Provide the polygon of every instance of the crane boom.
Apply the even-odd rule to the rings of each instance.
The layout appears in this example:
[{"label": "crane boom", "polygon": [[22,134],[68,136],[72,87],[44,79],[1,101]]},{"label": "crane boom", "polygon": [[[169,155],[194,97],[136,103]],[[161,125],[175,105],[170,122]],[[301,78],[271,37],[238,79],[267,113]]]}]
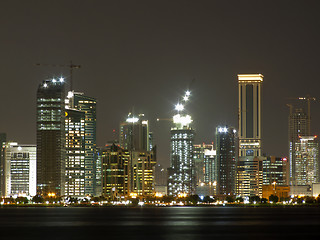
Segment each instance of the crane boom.
[{"label": "crane boom", "polygon": [[73,89],[73,69],[77,69],[81,68],[81,65],[76,65],[72,63],[72,61],[69,62],[71,63],[66,65],[62,64],[53,64],[37,63],[34,65],[39,66],[44,66],[48,67],[46,66],[53,67],[61,67],[66,68],[64,67],[70,68],[70,91],[74,90]]}]

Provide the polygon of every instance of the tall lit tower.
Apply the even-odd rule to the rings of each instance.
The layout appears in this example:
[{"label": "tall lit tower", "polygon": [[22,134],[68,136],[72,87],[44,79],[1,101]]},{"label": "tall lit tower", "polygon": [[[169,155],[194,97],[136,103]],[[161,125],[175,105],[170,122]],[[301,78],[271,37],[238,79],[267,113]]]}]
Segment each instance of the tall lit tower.
[{"label": "tall lit tower", "polygon": [[80,111],[84,112],[84,129],[85,133],[84,137],[85,145],[85,159],[84,163],[85,167],[85,195],[95,195],[96,191],[95,192],[96,168],[97,153],[96,144],[96,107],[97,101],[95,98],[84,95],[84,93],[74,92],[69,91],[68,95],[69,103],[69,107]]},{"label": "tall lit tower", "polygon": [[63,78],[58,79],[46,80],[39,85],[37,93],[37,182],[38,192],[43,195],[47,195],[49,193],[54,193],[61,196],[64,195],[65,173],[65,92],[65,83]]},{"label": "tall lit tower", "polygon": [[65,115],[65,129],[66,151],[66,170],[65,195],[68,196],[85,197],[85,112],[74,109],[66,108]]},{"label": "tall lit tower", "polygon": [[294,168],[295,172],[293,172],[292,185],[296,186],[303,185],[312,185],[312,183],[319,182],[319,147],[317,139],[317,136],[300,136],[300,141],[295,143],[295,152],[294,150],[295,155],[294,160],[295,158]]},{"label": "tall lit tower", "polygon": [[[170,164],[168,184],[168,194],[171,195],[176,196],[180,194],[185,194],[189,195],[194,194],[195,190],[195,182],[193,170],[194,166],[193,151],[193,145],[195,132],[190,125],[192,122],[191,116],[184,113],[184,104],[178,103],[175,107],[177,114],[173,116],[173,125],[171,129],[171,145]],[[189,99],[190,93],[188,90],[182,100],[185,104]]]},{"label": "tall lit tower", "polygon": [[300,144],[300,137],[303,136],[308,136],[310,130],[308,122],[309,117],[303,108],[295,108],[291,105],[289,105],[290,107],[290,113],[288,119],[288,128],[289,148],[289,152],[290,174],[290,180],[289,178],[290,185],[294,185],[300,182],[295,180],[297,175],[296,172],[299,169],[296,169],[297,164],[296,159],[297,155],[296,153],[297,147],[295,146]]},{"label": "tall lit tower", "polygon": [[239,98],[239,113],[238,111],[239,123],[238,135],[239,141],[239,156],[237,166],[236,189],[236,194],[243,197],[248,197],[257,195],[262,196],[262,160],[261,118],[261,99],[263,76],[262,74],[238,74]]},{"label": "tall lit tower", "polygon": [[217,153],[216,162],[217,189],[217,194],[226,196],[229,195],[233,196],[236,192],[236,166],[237,162],[236,155],[236,142],[235,135],[236,131],[234,128],[225,126],[221,128],[221,126],[216,128],[216,149]]},{"label": "tall lit tower", "polygon": [[261,91],[263,79],[263,74],[238,74],[239,96],[239,157],[246,156],[261,156],[262,152],[261,129]]}]

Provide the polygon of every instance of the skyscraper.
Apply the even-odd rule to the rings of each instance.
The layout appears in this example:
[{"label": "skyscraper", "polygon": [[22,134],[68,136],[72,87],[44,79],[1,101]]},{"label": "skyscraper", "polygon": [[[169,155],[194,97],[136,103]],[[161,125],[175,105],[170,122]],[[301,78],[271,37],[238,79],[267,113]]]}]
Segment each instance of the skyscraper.
[{"label": "skyscraper", "polygon": [[149,131],[149,125],[148,120],[144,119],[144,114],[140,114],[136,116],[131,113],[130,112],[126,121],[120,123],[120,147],[128,151],[130,155],[127,172],[128,178],[127,182],[128,186],[128,194],[133,193],[139,196],[149,196],[153,194],[154,190],[154,167],[156,163],[156,147],[150,145],[152,142],[152,135]]},{"label": "skyscraper", "polygon": [[96,142],[96,106],[97,102],[95,98],[83,95],[85,93],[71,92],[71,90],[68,94],[70,108],[76,109],[80,111],[84,112],[85,116],[84,129],[85,127],[85,138],[84,136],[85,144],[85,195],[95,195],[96,168],[97,155]]},{"label": "skyscraper", "polygon": [[239,145],[239,155],[237,167],[237,172],[236,189],[237,195],[244,197],[254,196],[255,195],[262,196],[262,160],[263,162],[262,153],[262,137],[261,118],[262,114],[261,105],[261,100],[263,76],[262,74],[238,74],[239,98],[239,127],[238,131]]},{"label": "skyscraper", "polygon": [[261,129],[261,91],[263,79],[263,74],[238,74],[239,96],[239,156],[261,156],[262,152]]},{"label": "skyscraper", "polygon": [[214,168],[215,164],[215,159],[216,153],[214,149],[213,148],[213,144],[208,144],[202,143],[204,144],[194,144],[193,148],[194,166],[194,173],[195,177],[196,185],[200,185],[202,183],[209,183],[209,182],[213,183],[215,180],[215,172]]},{"label": "skyscraper", "polygon": [[66,171],[65,178],[66,176],[65,185],[65,196],[81,197],[85,197],[85,112],[73,109],[65,109],[65,128],[66,136],[65,134],[66,142]]},{"label": "skyscraper", "polygon": [[65,175],[65,95],[65,86],[64,79],[60,78],[59,80],[53,79],[44,81],[39,85],[37,93],[37,184],[38,192],[43,195],[47,195],[49,193],[54,193],[60,196],[64,195]]},{"label": "skyscraper", "polygon": [[296,170],[293,173],[293,180],[292,185],[296,186],[303,185],[310,185],[310,186],[314,183],[319,182],[320,173],[319,170],[319,147],[318,143],[317,136],[301,136],[298,142],[295,143],[295,149],[294,151],[295,155],[294,157],[295,161],[295,165],[292,167]]},{"label": "skyscraper", "polygon": [[3,196],[4,194],[5,185],[4,184],[4,157],[3,146],[5,145],[6,139],[6,133],[0,133],[0,196]]},{"label": "skyscraper", "polygon": [[122,148],[114,144],[110,145],[101,151],[102,165],[102,195],[113,200],[121,199],[119,197],[128,196],[130,192],[129,175],[130,153],[129,151]]},{"label": "skyscraper", "polygon": [[236,191],[235,192],[236,178],[236,166],[237,162],[236,153],[236,140],[235,136],[236,130],[232,127],[223,126],[225,127],[220,126],[216,128],[216,147],[217,151],[216,164],[217,188],[217,195],[235,195]]},{"label": "skyscraper", "polygon": [[[168,195],[178,196],[180,194],[184,194],[191,195],[195,193],[195,179],[194,172],[193,145],[194,137],[195,133],[191,126],[192,121],[191,116],[183,112],[184,108],[182,104],[178,103],[176,106],[177,114],[173,116],[173,126],[171,129],[171,146],[170,163],[168,185]],[[186,102],[190,96],[190,92],[188,90],[182,101]]]},{"label": "skyscraper", "polygon": [[290,175],[290,185],[295,185],[296,183],[296,165],[297,167],[296,158],[296,144],[301,142],[300,141],[300,136],[307,136],[310,131],[308,122],[309,116],[308,116],[303,108],[295,108],[291,105],[289,105],[290,107],[290,112],[288,120],[289,124],[288,123],[289,129],[288,127],[289,153]]},{"label": "skyscraper", "polygon": [[130,151],[150,151],[152,148],[149,143],[152,138],[152,134],[150,134],[149,129],[149,125],[148,120],[144,119],[144,114],[140,114],[136,116],[131,113],[129,113],[127,118],[126,121],[120,123],[120,131],[119,142],[121,147]]}]

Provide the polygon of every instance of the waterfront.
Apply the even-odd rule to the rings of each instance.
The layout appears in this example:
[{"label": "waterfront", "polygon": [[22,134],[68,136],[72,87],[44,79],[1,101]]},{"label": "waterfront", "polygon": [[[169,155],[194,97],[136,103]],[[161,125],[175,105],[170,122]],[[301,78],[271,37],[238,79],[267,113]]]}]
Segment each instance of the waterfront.
[{"label": "waterfront", "polygon": [[35,207],[21,208],[0,208],[0,225],[1,237],[13,239],[92,239],[96,238],[117,239],[194,239],[215,238],[228,239],[241,237],[256,238],[260,239],[302,237],[302,238],[320,236],[320,208],[308,207],[290,208],[268,208],[206,207],[176,207],[154,208],[102,208],[98,207],[70,208],[59,208]]}]

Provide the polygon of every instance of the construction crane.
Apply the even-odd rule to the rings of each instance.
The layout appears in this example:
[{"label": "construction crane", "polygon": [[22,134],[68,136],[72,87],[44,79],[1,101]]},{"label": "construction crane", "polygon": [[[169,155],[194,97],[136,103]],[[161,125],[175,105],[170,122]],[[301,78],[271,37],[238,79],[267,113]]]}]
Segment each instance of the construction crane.
[{"label": "construction crane", "polygon": [[[308,118],[307,120],[308,122],[307,121],[308,131],[308,135],[310,135],[311,119],[311,101],[316,101],[316,98],[314,97],[309,96],[311,95],[306,95],[306,97],[290,98],[288,99],[301,100],[306,100],[307,102],[307,114]],[[289,104],[286,105],[290,108],[290,114],[292,114],[293,105]]]},{"label": "construction crane", "polygon": [[162,121],[173,121],[173,118],[157,118],[157,120],[156,118],[157,122]]},{"label": "construction crane", "polygon": [[71,60],[69,65],[59,64],[49,64],[37,63],[34,65],[39,66],[44,66],[55,67],[70,68],[70,91],[74,90],[73,89],[73,69],[77,69],[81,68],[81,65],[74,65]]}]

